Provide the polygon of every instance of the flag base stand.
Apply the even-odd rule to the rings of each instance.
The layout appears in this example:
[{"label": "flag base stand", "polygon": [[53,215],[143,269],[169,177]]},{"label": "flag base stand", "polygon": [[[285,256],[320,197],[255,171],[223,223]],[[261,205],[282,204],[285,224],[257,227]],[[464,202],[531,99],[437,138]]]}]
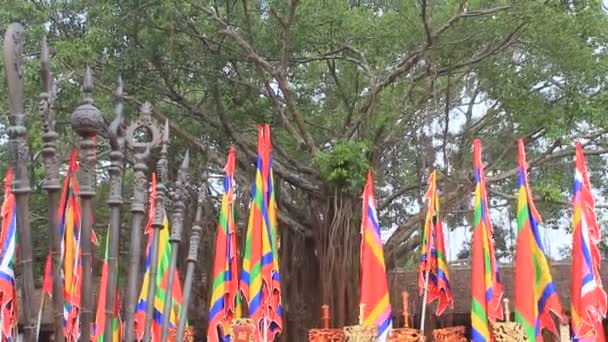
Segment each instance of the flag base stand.
[{"label": "flag base stand", "polygon": [[[195,341],[194,336],[194,331],[192,326],[188,326],[190,327],[186,327],[184,331],[183,342],[193,342]],[[177,329],[175,328],[169,328],[168,339],[167,337],[167,342],[176,342],[177,340]]]},{"label": "flag base stand", "polygon": [[414,328],[410,328],[411,321],[411,317],[409,311],[409,294],[406,290],[402,293],[402,297],[404,328],[390,329],[388,337],[388,342],[421,342],[425,341],[425,337],[422,331]]},{"label": "flag base stand", "polygon": [[389,333],[388,338],[388,342],[421,342],[425,341],[425,337],[420,330],[412,328],[400,328],[396,329],[392,329]]},{"label": "flag base stand", "polygon": [[230,328],[230,341],[235,342],[254,342],[256,335],[256,326],[255,321],[249,318],[240,318],[234,320]]},{"label": "flag base stand", "polygon": [[439,342],[465,342],[469,340],[466,333],[466,326],[454,326],[440,329],[433,330],[433,337],[434,341]]},{"label": "flag base stand", "polygon": [[350,326],[344,327],[345,341],[352,342],[376,342],[378,335],[378,331],[377,327],[373,326],[365,325],[359,324],[361,325]]},{"label": "flag base stand", "polygon": [[343,330],[339,329],[310,329],[308,335],[308,342],[345,342],[345,334]]},{"label": "flag base stand", "polygon": [[343,329],[335,329],[329,328],[330,322],[329,305],[322,305],[322,312],[321,319],[323,323],[323,329],[310,329],[308,332],[308,342],[345,342],[345,335]]},{"label": "flag base stand", "polygon": [[505,322],[497,322],[492,325],[492,329],[496,342],[522,342],[527,341],[525,334],[523,325],[517,322],[511,322],[510,317],[509,300],[506,297],[503,301],[504,305]]}]

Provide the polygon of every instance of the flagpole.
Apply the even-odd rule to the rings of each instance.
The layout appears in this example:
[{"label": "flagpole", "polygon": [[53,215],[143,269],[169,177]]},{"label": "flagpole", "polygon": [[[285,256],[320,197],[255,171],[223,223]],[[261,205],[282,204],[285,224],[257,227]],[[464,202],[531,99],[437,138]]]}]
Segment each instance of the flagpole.
[{"label": "flagpole", "polygon": [[145,320],[143,341],[147,342],[151,341],[153,316],[156,293],[156,282],[158,267],[159,253],[161,230],[164,229],[164,222],[166,214],[164,205],[165,201],[165,185],[168,180],[168,163],[167,156],[168,154],[167,147],[169,140],[169,127],[167,121],[164,129],[160,155],[156,168],[159,175],[159,180],[157,184],[157,194],[154,218],[152,225],[153,230],[152,232],[153,236],[151,250],[150,274],[148,286],[148,290],[146,302],[146,311]]},{"label": "flagpole", "polygon": [[[178,249],[181,242],[181,237],[183,229],[183,225],[185,205],[183,200],[187,193],[187,182],[189,163],[189,151],[187,150],[184,157],[183,162],[178,172],[177,180],[175,185],[176,191],[174,205],[174,210],[170,237],[171,251],[169,270],[165,300],[163,306],[163,315],[161,333],[161,341],[166,341],[168,335],[173,298],[173,290],[175,279],[175,275],[177,268]],[[180,318],[176,316],[176,321]]]},{"label": "flagpole", "polygon": [[268,333],[267,318],[265,314],[264,319],[264,325],[263,336],[263,340],[264,342],[268,342],[267,331]]},{"label": "flagpole", "polygon": [[[423,303],[421,316],[420,329],[423,334],[424,334],[425,328],[425,320],[427,303],[428,291],[428,287],[430,275],[430,270],[427,270],[425,277],[425,282],[423,298]],[[431,261],[427,260],[427,263]]]},{"label": "flagpole", "polygon": [[177,337],[176,341],[183,341],[188,314],[188,310],[191,296],[193,279],[196,263],[198,260],[198,253],[201,235],[202,234],[203,206],[207,199],[207,174],[205,170],[203,173],[197,203],[197,208],[191,234],[187,260],[187,268],[184,282],[183,297],[183,302],[178,324]]},{"label": "flagpole", "polygon": [[36,331],[35,335],[37,340],[39,339],[39,334],[41,325],[42,315],[43,310],[45,301],[45,297],[46,297],[43,290],[41,293],[41,300],[39,308],[37,320]]}]

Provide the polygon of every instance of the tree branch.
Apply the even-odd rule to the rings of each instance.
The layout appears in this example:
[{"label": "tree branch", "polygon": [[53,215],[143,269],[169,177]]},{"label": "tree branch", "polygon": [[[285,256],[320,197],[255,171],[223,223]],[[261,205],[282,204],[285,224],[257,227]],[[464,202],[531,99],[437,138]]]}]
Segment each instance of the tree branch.
[{"label": "tree branch", "polygon": [[[538,202],[542,202],[562,206],[572,206],[572,202],[565,199],[553,199],[535,196],[534,195],[534,200]],[[494,195],[505,199],[511,201],[518,201],[518,196],[502,192],[494,189],[490,189],[490,193]],[[596,208],[600,209],[604,209],[608,208],[608,205],[596,204]]]}]

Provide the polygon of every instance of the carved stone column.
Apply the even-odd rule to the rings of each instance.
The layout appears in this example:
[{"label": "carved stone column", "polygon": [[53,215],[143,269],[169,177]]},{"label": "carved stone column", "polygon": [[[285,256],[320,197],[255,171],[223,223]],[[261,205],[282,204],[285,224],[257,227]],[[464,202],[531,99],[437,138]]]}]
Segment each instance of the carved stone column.
[{"label": "carved stone column", "polygon": [[[135,341],[134,330],[134,315],[138,293],[138,284],[140,269],[141,246],[143,233],[143,220],[145,216],[145,206],[148,187],[147,164],[151,155],[151,150],[160,144],[160,132],[154,120],[151,115],[152,108],[150,103],[145,102],[140,109],[141,115],[127,127],[126,134],[128,146],[134,151],[135,164],[134,169],[135,177],[133,194],[131,205],[132,221],[129,254],[129,269],[127,283],[127,288],[124,311],[125,323],[125,332],[124,341]],[[138,141],[136,137],[136,130],[146,130],[151,140],[143,142]]]},{"label": "carved stone column", "polygon": [[[179,171],[176,183],[175,195],[170,238],[171,248],[171,254],[168,279],[167,284],[167,289],[172,289],[173,287],[175,271],[177,267],[177,260],[183,227],[184,213],[185,208],[184,197],[187,196],[187,183],[189,163],[189,153],[187,150]],[[170,290],[166,293],[163,309],[163,316],[161,341],[165,341],[167,337],[168,333],[170,313],[172,308],[172,291]]]},{"label": "carved stone column", "polygon": [[188,315],[188,311],[190,300],[195,267],[198,260],[198,250],[202,231],[203,207],[207,198],[207,177],[206,173],[203,173],[202,182],[199,192],[197,203],[197,208],[195,218],[189,243],[189,247],[187,259],[187,267],[184,285],[182,310],[179,319],[177,335],[177,341],[183,341],[185,328]]},{"label": "carved stone column", "polygon": [[119,76],[116,96],[115,117],[108,129],[108,133],[111,147],[110,158],[111,163],[108,171],[110,176],[110,190],[109,197],[107,202],[110,207],[110,224],[109,241],[105,242],[109,244],[108,267],[108,284],[105,307],[106,325],[104,333],[104,341],[112,341],[112,336],[113,332],[111,328],[114,315],[114,308],[118,277],[118,258],[121,222],[121,209],[123,202],[122,194],[123,188],[124,164],[124,150],[126,142],[124,126],[123,125],[123,86],[121,78]]},{"label": "carved stone column", "polygon": [[162,145],[159,159],[156,166],[158,175],[156,206],[154,216],[154,220],[152,224],[153,232],[153,242],[150,260],[150,279],[148,288],[145,324],[143,342],[149,342],[151,339],[152,322],[156,287],[156,279],[158,267],[160,233],[164,226],[164,221],[166,216],[165,209],[165,193],[166,189],[165,185],[168,181],[168,158],[169,128],[167,120],[163,133]]},{"label": "carved stone column", "polygon": [[81,304],[80,319],[80,336],[84,339],[89,339],[91,326],[93,319],[92,273],[92,260],[91,233],[93,226],[93,201],[96,194],[96,143],[94,139],[103,122],[101,113],[93,104],[92,94],[93,90],[93,78],[91,70],[88,66],[85,72],[82,89],[83,99],[81,103],[74,111],[71,118],[72,129],[80,136],[79,149],[79,160],[80,166],[79,175],[80,190],[78,194],[81,205],[81,218],[80,245],[82,260]]},{"label": "carved stone column", "polygon": [[41,71],[42,91],[40,95],[39,109],[42,116],[44,133],[42,137],[43,141],[42,155],[45,169],[45,177],[41,187],[48,192],[48,229],[50,240],[50,253],[52,261],[52,284],[54,331],[56,341],[64,341],[63,320],[64,289],[60,271],[62,267],[61,260],[60,239],[58,215],[58,206],[61,187],[59,173],[59,162],[56,147],[56,142],[58,135],[55,129],[55,115],[53,106],[54,94],[54,87],[51,69],[49,48],[45,36],[41,44]]},{"label": "carved stone column", "polygon": [[28,342],[36,340],[34,323],[36,306],[33,302],[34,290],[29,201],[29,194],[31,190],[29,182],[29,172],[30,158],[26,135],[24,103],[24,71],[22,57],[24,42],[24,31],[22,25],[13,23],[9,26],[4,36],[4,56],[5,68],[8,84],[8,93],[11,110],[10,125],[6,130],[9,137],[9,145],[10,165],[14,174],[12,186],[12,191],[16,196],[18,240],[19,254],[17,258],[19,268],[21,273],[22,301],[21,309],[24,313],[23,318],[24,340]]}]

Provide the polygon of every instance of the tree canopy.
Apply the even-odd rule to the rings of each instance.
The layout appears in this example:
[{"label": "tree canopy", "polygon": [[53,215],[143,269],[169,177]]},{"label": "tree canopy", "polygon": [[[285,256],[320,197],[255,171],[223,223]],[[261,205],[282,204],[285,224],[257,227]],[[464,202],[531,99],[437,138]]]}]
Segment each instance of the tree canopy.
[{"label": "tree canopy", "polygon": [[[28,108],[34,113],[40,86],[37,61],[39,39],[45,33],[52,48],[57,90],[58,129],[65,134],[65,159],[73,136],[67,124],[79,97],[79,81],[85,64],[95,69],[97,102],[109,122],[115,80],[120,73],[126,85],[128,117],[134,118],[142,102],[152,101],[157,119],[170,118],[173,157],[191,148],[194,184],[204,169],[220,175],[229,144],[238,146],[239,231],[244,231],[249,190],[254,171],[256,123],[271,122],[281,237],[281,262],[286,290],[287,333],[297,337],[316,320],[321,301],[331,304],[339,325],[356,319],[357,285],[349,282],[358,271],[360,195],[368,167],[374,170],[381,226],[388,230],[385,251],[388,269],[407,263],[415,253],[423,218],[425,182],[432,168],[437,169],[448,228],[469,226],[472,183],[471,143],[474,138],[482,139],[492,206],[513,213],[515,197],[517,138],[525,138],[530,162],[530,183],[546,225],[558,229],[568,229],[575,139],[584,143],[594,187],[601,202],[608,192],[604,154],[608,153],[607,76],[608,17],[602,10],[601,1],[479,0],[475,1],[375,0],[235,0],[195,1],[173,0],[139,1],[8,1],[0,10],[0,32],[13,20],[27,26],[27,74]],[[29,133],[33,152],[41,150],[40,117],[29,115]],[[34,155],[34,184],[39,184],[43,170]],[[32,220],[42,239],[46,223]],[[212,261],[202,256],[200,270],[204,273]],[[498,236],[506,239],[508,227],[497,226]],[[8,113],[7,98],[0,98],[0,109]],[[40,188],[36,203],[44,207]],[[508,244],[503,242],[503,253],[508,258]]]}]

